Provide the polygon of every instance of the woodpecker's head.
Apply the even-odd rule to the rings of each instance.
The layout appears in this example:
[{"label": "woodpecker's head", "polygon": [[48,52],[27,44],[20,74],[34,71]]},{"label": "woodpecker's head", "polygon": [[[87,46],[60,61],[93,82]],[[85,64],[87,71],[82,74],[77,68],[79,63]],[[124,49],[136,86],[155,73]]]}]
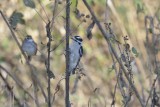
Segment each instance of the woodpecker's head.
[{"label": "woodpecker's head", "polygon": [[80,36],[75,36],[71,38],[72,40],[80,44],[82,44],[83,40]]}]

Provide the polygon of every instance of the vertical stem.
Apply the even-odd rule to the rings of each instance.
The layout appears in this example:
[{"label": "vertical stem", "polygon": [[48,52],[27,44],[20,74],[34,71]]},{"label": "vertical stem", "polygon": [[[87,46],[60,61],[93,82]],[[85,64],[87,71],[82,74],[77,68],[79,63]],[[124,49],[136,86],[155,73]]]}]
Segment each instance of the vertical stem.
[{"label": "vertical stem", "polygon": [[50,25],[50,20],[46,26],[47,35],[48,39],[47,48],[48,46],[48,52],[47,65],[46,63],[47,67],[48,81],[48,90],[47,88],[48,92],[48,107],[51,107],[51,98],[50,85],[50,74],[49,76],[50,73],[48,72],[52,72],[50,70],[50,52],[52,37],[51,39]]},{"label": "vertical stem", "polygon": [[69,94],[69,64],[70,60],[69,59],[70,55],[68,54],[70,54],[69,49],[69,41],[70,27],[70,5],[68,3],[70,3],[70,0],[66,0],[66,5],[67,3],[66,7],[66,72],[65,85],[65,89],[66,87],[65,92],[65,107],[70,107]]},{"label": "vertical stem", "polygon": [[48,76],[48,107],[51,107],[50,96],[50,78]]}]

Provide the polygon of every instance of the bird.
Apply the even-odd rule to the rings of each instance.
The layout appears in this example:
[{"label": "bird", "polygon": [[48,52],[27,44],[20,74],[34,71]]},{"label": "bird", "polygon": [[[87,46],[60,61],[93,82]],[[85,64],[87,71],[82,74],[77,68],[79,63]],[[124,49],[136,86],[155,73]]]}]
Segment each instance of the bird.
[{"label": "bird", "polygon": [[76,71],[77,65],[78,65],[83,54],[83,48],[82,44],[83,40],[80,36],[74,36],[70,39],[72,39],[72,43],[69,44],[69,51],[70,55],[70,59],[69,63],[70,61],[69,68],[69,73],[71,74],[75,74],[75,69]]},{"label": "bird", "polygon": [[31,57],[35,55],[36,55],[37,51],[37,45],[32,38],[32,36],[31,35],[27,35],[23,41],[22,43],[22,47],[21,47],[23,52],[27,55],[28,59],[28,61],[31,61]]}]

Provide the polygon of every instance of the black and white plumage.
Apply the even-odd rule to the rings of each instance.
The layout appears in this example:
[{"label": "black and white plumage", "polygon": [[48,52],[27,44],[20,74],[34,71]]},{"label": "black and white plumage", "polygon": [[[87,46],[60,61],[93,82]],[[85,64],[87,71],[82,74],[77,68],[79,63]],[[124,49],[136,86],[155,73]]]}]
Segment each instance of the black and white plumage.
[{"label": "black and white plumage", "polygon": [[37,51],[37,45],[34,41],[30,35],[27,35],[22,44],[22,49],[26,54],[28,57],[29,62],[31,60],[31,56],[36,55]]},{"label": "black and white plumage", "polygon": [[81,58],[83,54],[83,52],[82,41],[83,41],[81,37],[79,36],[76,36],[72,37],[72,42],[69,46],[70,50],[70,62],[69,66],[70,64],[69,69],[70,74],[75,74],[75,72],[77,65],[78,65]]}]

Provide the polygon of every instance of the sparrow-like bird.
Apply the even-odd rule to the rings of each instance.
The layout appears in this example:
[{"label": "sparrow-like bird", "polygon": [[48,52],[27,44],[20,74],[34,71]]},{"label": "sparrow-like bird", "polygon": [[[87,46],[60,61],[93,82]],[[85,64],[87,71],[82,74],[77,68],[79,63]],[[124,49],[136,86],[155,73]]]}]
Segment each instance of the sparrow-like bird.
[{"label": "sparrow-like bird", "polygon": [[37,51],[37,45],[34,41],[30,35],[27,35],[25,39],[24,39],[22,43],[22,48],[21,46],[22,49],[26,54],[28,58],[28,61],[31,61],[31,56],[36,55]]}]

